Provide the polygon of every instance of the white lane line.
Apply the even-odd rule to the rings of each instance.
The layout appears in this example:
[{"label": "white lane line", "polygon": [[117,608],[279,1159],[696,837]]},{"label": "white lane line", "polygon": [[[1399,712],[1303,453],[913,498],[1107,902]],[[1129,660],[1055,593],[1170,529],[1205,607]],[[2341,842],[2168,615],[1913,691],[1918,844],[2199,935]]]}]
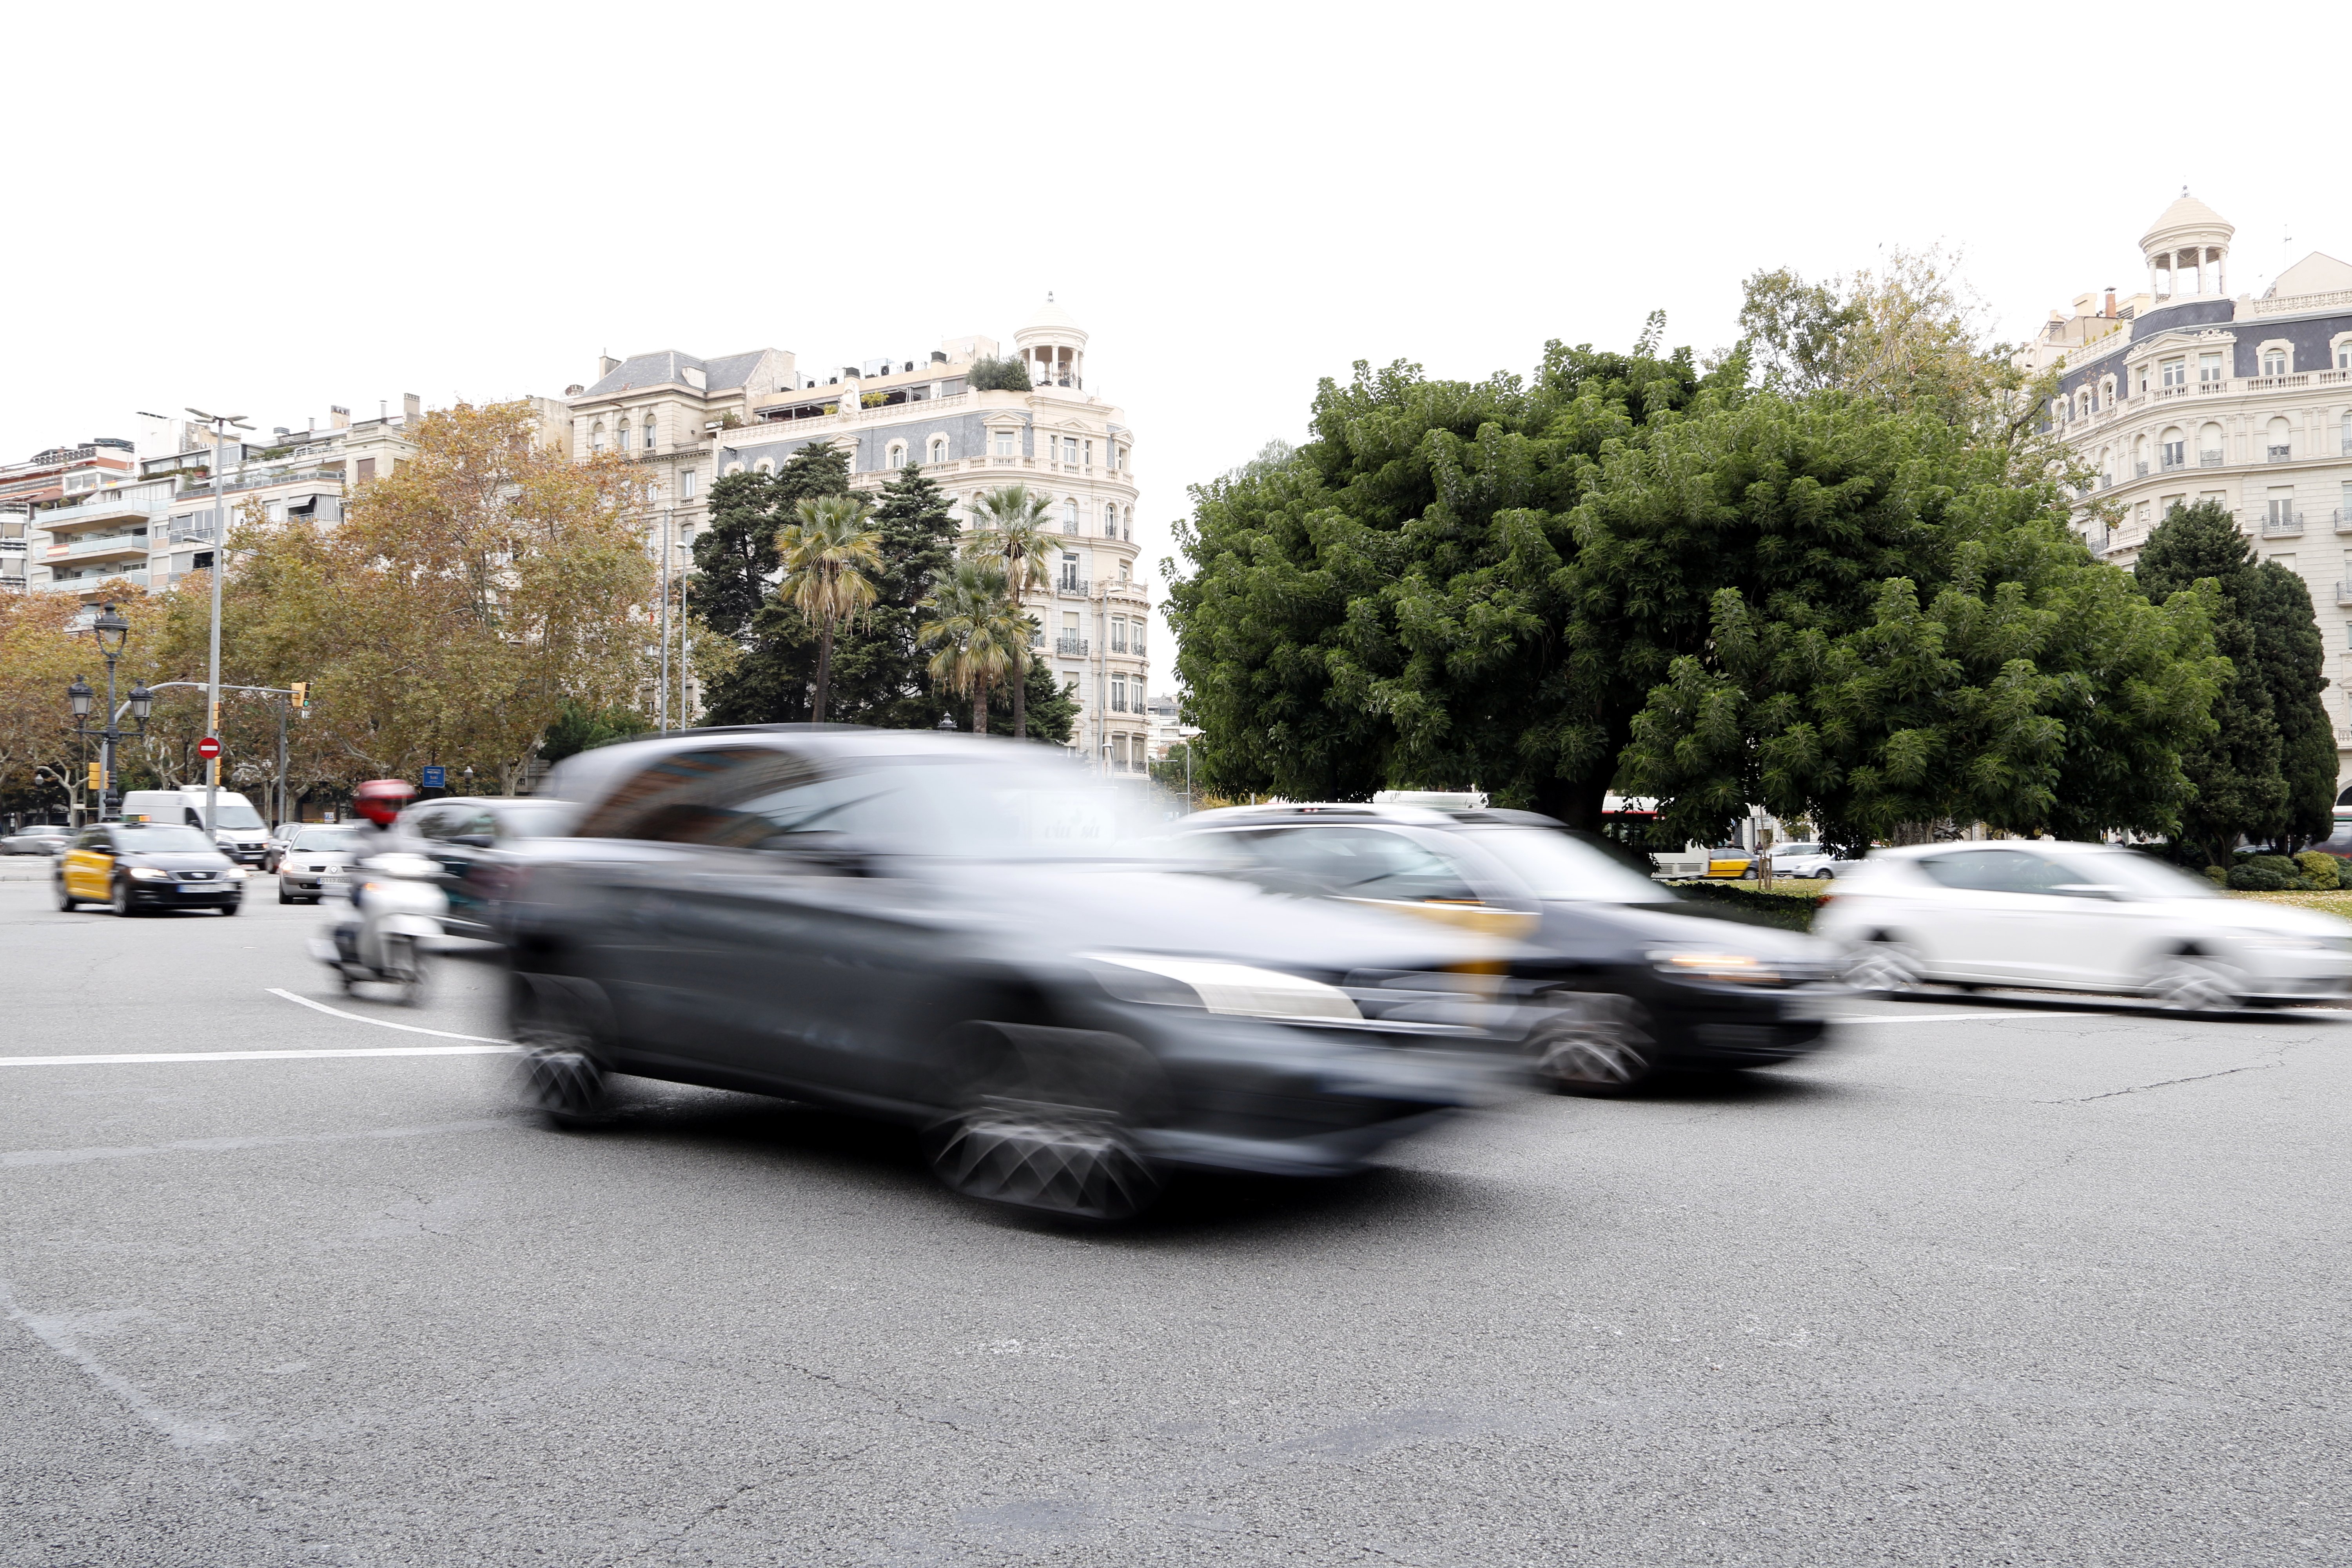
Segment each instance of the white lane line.
[{"label": "white lane line", "polygon": [[2083,1017],[2100,1017],[2107,1016],[2086,1012],[2061,1011],[2025,1011],[2002,1009],[1979,1012],[1932,1015],[1903,1014],[1837,1016],[1832,1022],[1853,1024],[1880,1023],[1931,1023],[1962,1021],[1997,1021],[2023,1018]]},{"label": "white lane line", "polygon": [[34,1313],[21,1307],[9,1282],[0,1279],[0,1313],[25,1329],[49,1350],[77,1368],[91,1381],[112,1394],[178,1447],[197,1447],[233,1442],[237,1434],[217,1423],[182,1414],[150,1398],[143,1391],[102,1363],[79,1343],[74,1319]]},{"label": "white lane line", "polygon": [[395,1030],[510,1048],[510,1042],[494,1038],[453,1033],[353,1013],[303,997],[280,988],[268,988],[268,994],[331,1016]]},{"label": "white lane line", "polygon": [[268,988],[268,994],[333,1016],[399,1031],[465,1042],[461,1045],[206,1052],[89,1054],[31,1057],[0,1056],[0,1068],[241,1061],[247,1060],[456,1056],[507,1054],[514,1048],[509,1042],[376,1018],[330,1006],[278,988]]}]

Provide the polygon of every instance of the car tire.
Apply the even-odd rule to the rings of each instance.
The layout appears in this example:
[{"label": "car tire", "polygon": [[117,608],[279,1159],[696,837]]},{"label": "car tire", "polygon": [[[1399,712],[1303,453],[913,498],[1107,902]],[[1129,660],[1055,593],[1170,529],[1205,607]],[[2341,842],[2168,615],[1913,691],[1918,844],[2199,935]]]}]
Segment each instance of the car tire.
[{"label": "car tire", "polygon": [[2242,1004],[2223,966],[2194,954],[2175,954],[2164,959],[2144,989],[2144,995],[2156,1005],[2168,1011],[2193,1014],[2208,1014],[2234,1010]]},{"label": "car tire", "polygon": [[615,1118],[609,1071],[593,1024],[604,1013],[601,994],[590,983],[553,975],[517,974],[510,984],[509,1032],[518,1048],[517,1077],[524,1099],[559,1130],[585,1131],[609,1124]]},{"label": "car tire", "polygon": [[278,900],[280,905],[290,905],[298,900],[289,892],[281,881],[278,889]]},{"label": "car tire", "polygon": [[1916,994],[1925,984],[1925,968],[1916,952],[1906,943],[1879,938],[1861,945],[1849,955],[1846,975],[1849,984],[1856,990],[1868,994],[1889,997]]},{"label": "car tire", "polygon": [[1548,1087],[1563,1093],[1602,1098],[1621,1096],[1638,1089],[1658,1076],[1663,1059],[1645,1011],[1632,997],[1606,993],[1557,993],[1546,999],[1553,1005],[1553,1013],[1530,1032],[1526,1047],[1537,1078]]},{"label": "car tire", "polygon": [[112,884],[110,905],[112,913],[118,918],[133,918],[142,912],[131,891],[127,879],[117,876]]},{"label": "car tire", "polygon": [[73,912],[79,910],[81,900],[68,893],[63,878],[59,875],[55,885],[57,906],[61,912]]},{"label": "car tire", "polygon": [[242,897],[232,900],[223,907],[223,913],[227,916],[236,916],[241,912],[242,905]]},{"label": "car tire", "polygon": [[1836,874],[1832,868],[1824,866],[1818,868],[1813,874],[1816,879],[1828,881],[1835,879]]},{"label": "car tire", "polygon": [[1158,1060],[1125,1037],[1100,1032],[973,1021],[950,1031],[946,1059],[984,1064],[970,1075],[948,1112],[924,1131],[924,1152],[936,1178],[959,1194],[999,1207],[1076,1225],[1114,1225],[1136,1218],[1159,1200],[1168,1174],[1141,1147],[1137,1132],[1163,1114],[1171,1097]]}]

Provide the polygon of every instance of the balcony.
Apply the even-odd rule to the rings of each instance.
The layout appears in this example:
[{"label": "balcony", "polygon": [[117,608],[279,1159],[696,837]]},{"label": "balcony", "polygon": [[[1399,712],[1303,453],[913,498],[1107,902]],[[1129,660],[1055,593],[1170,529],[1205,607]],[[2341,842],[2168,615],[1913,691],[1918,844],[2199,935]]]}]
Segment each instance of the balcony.
[{"label": "balcony", "polygon": [[2135,465],[2137,478],[2144,478],[2148,477],[2150,470],[2150,465],[2146,461],[2138,461]]},{"label": "balcony", "polygon": [[2304,518],[2300,512],[2284,511],[2265,517],[2262,523],[2262,536],[2266,539],[2274,539],[2300,537],[2304,531]]},{"label": "balcony", "polygon": [[2281,462],[2292,460],[2292,446],[2270,446],[2266,447],[2266,459],[2271,462]]},{"label": "balcony", "polygon": [[34,511],[31,520],[35,525],[54,533],[113,524],[146,521],[156,506],[168,497],[168,487],[142,487],[139,491],[155,490],[152,496],[143,493],[109,495],[70,505]]},{"label": "balcony", "polygon": [[2338,581],[2336,589],[2336,602],[2340,605],[2352,605],[2352,582]]},{"label": "balcony", "polygon": [[2352,533],[2352,510],[2337,509],[2331,512],[2331,521],[2334,531],[2340,534]]},{"label": "balcony", "polygon": [[1087,656],[1089,644],[1087,638],[1062,637],[1055,639],[1055,653],[1057,657],[1071,658],[1083,658]]},{"label": "balcony", "polygon": [[1055,592],[1063,596],[1087,597],[1089,593],[1089,580],[1085,576],[1065,574],[1058,580],[1055,585]]},{"label": "balcony", "polygon": [[34,584],[39,591],[95,595],[116,592],[125,585],[145,587],[150,580],[144,568],[87,574],[71,579],[60,579],[54,576],[47,583]]},{"label": "balcony", "polygon": [[44,554],[44,561],[54,563],[62,561],[145,560],[150,551],[149,539],[143,533],[69,537],[67,541],[51,544]]},{"label": "balcony", "polygon": [[2224,466],[2224,454],[2220,451],[2200,451],[2199,459],[2200,467],[2210,468],[2218,468]]}]

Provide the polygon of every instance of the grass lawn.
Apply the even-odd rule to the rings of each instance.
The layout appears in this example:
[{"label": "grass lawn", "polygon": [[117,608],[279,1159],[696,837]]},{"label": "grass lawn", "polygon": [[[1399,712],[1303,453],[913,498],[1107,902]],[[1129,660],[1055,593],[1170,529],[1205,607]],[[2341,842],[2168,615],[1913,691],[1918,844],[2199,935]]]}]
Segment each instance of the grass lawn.
[{"label": "grass lawn", "polygon": [[2229,897],[2265,902],[2285,904],[2315,909],[2352,918],[2352,889],[2323,891],[2273,892],[2230,892]]}]

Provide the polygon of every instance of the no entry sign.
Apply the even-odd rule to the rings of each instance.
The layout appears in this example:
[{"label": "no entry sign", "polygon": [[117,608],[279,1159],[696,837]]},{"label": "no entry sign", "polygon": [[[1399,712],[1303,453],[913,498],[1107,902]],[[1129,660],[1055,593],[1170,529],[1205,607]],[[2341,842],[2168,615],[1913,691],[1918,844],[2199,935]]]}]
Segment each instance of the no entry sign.
[{"label": "no entry sign", "polygon": [[198,742],[196,747],[197,753],[201,758],[209,761],[221,756],[222,745],[216,737],[205,736]]}]

